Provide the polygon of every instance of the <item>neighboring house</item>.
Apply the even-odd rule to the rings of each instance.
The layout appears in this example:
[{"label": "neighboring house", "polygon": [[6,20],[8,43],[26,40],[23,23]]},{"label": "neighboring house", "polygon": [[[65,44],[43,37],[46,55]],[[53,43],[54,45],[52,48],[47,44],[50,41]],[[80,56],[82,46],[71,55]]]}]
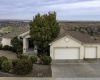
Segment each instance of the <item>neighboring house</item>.
[{"label": "neighboring house", "polygon": [[7,45],[11,46],[11,39],[15,38],[13,37],[18,37],[18,38],[23,40],[23,52],[25,53],[28,48],[28,38],[30,38],[29,33],[29,27],[24,27],[26,28],[19,28],[15,31],[4,35],[3,37],[2,35],[2,41],[1,42],[3,46]]}]

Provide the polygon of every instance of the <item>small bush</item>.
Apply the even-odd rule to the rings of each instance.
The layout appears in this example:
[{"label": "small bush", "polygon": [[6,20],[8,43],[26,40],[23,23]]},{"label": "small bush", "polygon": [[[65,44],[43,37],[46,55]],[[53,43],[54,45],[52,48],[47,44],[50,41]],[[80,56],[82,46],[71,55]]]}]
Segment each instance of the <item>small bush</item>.
[{"label": "small bush", "polygon": [[51,63],[52,59],[50,56],[42,56],[40,59],[42,63],[42,64],[49,65]]},{"label": "small bush", "polygon": [[12,52],[16,52],[16,48],[14,47],[12,47]]},{"label": "small bush", "polygon": [[0,50],[2,50],[2,45],[0,43]]},{"label": "small bush", "polygon": [[37,57],[35,56],[30,56],[30,59],[32,62],[33,63],[37,62]]},{"label": "small bush", "polygon": [[13,69],[15,67],[17,63],[20,59],[13,59],[12,61]]},{"label": "small bush", "polygon": [[21,49],[17,49],[16,51],[17,55],[18,53],[22,53],[24,51]]},{"label": "small bush", "polygon": [[9,49],[7,50],[12,51],[13,50],[12,46],[9,46]]},{"label": "small bush", "polygon": [[22,54],[18,54],[17,57],[17,58],[22,59],[28,59],[29,57],[29,55]]},{"label": "small bush", "polygon": [[1,64],[2,64],[4,60],[8,60],[5,56],[1,56],[0,59],[0,67],[1,69]]},{"label": "small bush", "polygon": [[16,53],[22,53],[23,51],[22,46],[18,46],[17,50],[16,48]]},{"label": "small bush", "polygon": [[22,54],[18,53],[20,54],[17,54],[17,58],[22,59]]},{"label": "small bush", "polygon": [[8,60],[4,60],[2,64],[1,65],[2,70],[5,72],[9,72],[12,68],[12,63]]},{"label": "small bush", "polygon": [[3,46],[3,50],[9,50],[9,46],[8,45],[4,45],[6,46]]},{"label": "small bush", "polygon": [[24,59],[20,59],[22,60],[19,60],[14,68],[14,70],[15,74],[24,75],[30,73],[33,67],[32,62],[30,60]]}]

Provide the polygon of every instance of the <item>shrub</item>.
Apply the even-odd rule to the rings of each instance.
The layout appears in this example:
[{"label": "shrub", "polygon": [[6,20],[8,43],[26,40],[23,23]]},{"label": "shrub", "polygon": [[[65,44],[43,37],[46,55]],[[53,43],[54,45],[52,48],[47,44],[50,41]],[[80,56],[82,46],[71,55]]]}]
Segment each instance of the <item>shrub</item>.
[{"label": "shrub", "polygon": [[12,47],[12,52],[16,52],[16,48],[14,47]]},{"label": "shrub", "polygon": [[23,51],[22,46],[19,45],[16,50],[16,53],[22,53]]},{"label": "shrub", "polygon": [[2,50],[2,45],[0,43],[0,50]]},{"label": "shrub", "polygon": [[9,46],[9,49],[7,50],[12,51],[13,50],[12,46]]},{"label": "shrub", "polygon": [[22,53],[23,49],[22,47],[23,45],[22,41],[17,38],[19,37],[16,37],[11,40],[11,45],[12,45],[14,49],[13,52],[20,53]]},{"label": "shrub", "polygon": [[4,60],[8,60],[5,56],[1,56],[0,59],[0,67],[1,69],[1,64],[2,64]]},{"label": "shrub", "polygon": [[24,75],[30,73],[33,67],[32,62],[30,60],[24,59],[20,59],[22,60],[19,60],[14,68],[14,70],[15,74]]},{"label": "shrub", "polygon": [[3,50],[9,50],[9,46],[8,45],[4,45],[6,46],[3,46]]},{"label": "shrub", "polygon": [[37,62],[37,57],[35,56],[30,56],[30,59],[32,62],[33,63]]},{"label": "shrub", "polygon": [[12,61],[13,69],[15,67],[17,63],[20,59],[13,59]]},{"label": "shrub", "polygon": [[1,65],[2,70],[5,72],[9,72],[12,68],[12,63],[8,60],[4,60],[2,64]]},{"label": "shrub", "polygon": [[42,56],[40,59],[43,64],[48,65],[51,63],[52,59],[50,56]]},{"label": "shrub", "polygon": [[22,59],[28,59],[29,57],[29,55],[22,54],[18,54],[17,57],[17,58]]},{"label": "shrub", "polygon": [[24,51],[21,49],[17,49],[16,51],[17,55],[18,53],[22,53]]}]

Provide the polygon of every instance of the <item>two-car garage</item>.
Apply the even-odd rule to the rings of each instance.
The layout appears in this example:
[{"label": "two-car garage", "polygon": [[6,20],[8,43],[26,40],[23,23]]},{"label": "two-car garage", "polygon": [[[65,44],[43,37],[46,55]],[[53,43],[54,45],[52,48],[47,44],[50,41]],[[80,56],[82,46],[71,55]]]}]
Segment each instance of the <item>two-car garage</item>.
[{"label": "two-car garage", "polygon": [[78,41],[69,37],[67,37],[67,39],[70,39],[66,41],[66,37],[63,38],[54,42],[50,44],[50,55],[52,59],[57,60],[73,59],[95,59],[100,58],[100,45],[98,44],[91,44],[93,43],[89,44],[85,44]]},{"label": "two-car garage", "polygon": [[[80,48],[55,48],[54,51],[54,58],[57,59],[79,59],[80,53]],[[97,48],[95,47],[85,47],[84,50],[85,53],[84,58],[88,59],[92,58],[90,59],[95,59],[97,55]]]}]

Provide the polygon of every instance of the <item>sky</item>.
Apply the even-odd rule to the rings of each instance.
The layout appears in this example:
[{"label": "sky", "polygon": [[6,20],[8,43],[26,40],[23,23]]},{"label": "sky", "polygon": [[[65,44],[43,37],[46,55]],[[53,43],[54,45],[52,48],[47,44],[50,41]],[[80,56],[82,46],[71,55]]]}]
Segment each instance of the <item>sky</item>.
[{"label": "sky", "polygon": [[60,20],[87,20],[100,21],[100,0],[0,0],[0,19],[19,19],[32,20],[34,15],[35,16],[38,13],[43,14],[41,15],[48,13],[49,11],[51,12],[55,11],[57,14],[57,19]]}]

